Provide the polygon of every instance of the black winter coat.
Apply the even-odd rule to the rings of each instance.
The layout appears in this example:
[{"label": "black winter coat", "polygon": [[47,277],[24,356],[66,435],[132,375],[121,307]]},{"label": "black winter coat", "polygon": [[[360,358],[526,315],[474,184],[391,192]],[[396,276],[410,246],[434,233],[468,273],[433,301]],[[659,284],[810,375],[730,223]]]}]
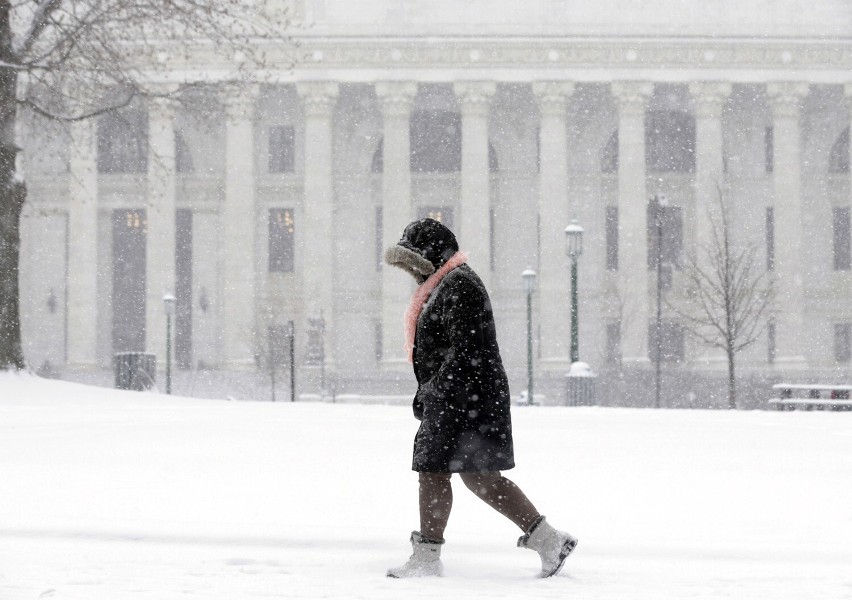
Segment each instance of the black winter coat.
[{"label": "black winter coat", "polygon": [[447,273],[428,299],[417,321],[413,360],[418,389],[413,404],[415,416],[422,421],[414,442],[413,470],[420,472],[485,472],[511,469],[514,465],[508,381],[501,360],[490,301],[482,281],[470,267],[464,264]]}]

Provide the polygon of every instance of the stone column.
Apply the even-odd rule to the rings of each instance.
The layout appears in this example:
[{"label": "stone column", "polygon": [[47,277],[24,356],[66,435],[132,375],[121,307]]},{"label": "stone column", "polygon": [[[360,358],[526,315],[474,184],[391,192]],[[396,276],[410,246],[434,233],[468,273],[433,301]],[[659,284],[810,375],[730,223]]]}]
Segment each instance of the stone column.
[{"label": "stone column", "polygon": [[728,82],[692,82],[689,86],[689,91],[692,97],[696,122],[696,133],[695,212],[695,247],[700,261],[705,255],[702,249],[712,242],[712,228],[711,217],[716,220],[719,209],[719,189],[724,190],[723,144],[721,115],[724,102],[731,93],[732,85]]},{"label": "stone column", "polygon": [[647,242],[647,204],[645,158],[645,113],[649,97],[653,91],[653,84],[649,82],[613,82],[612,91],[618,105],[619,167],[618,171],[619,197],[618,287],[621,305],[622,349],[622,359],[625,365],[648,363],[648,332],[650,309],[648,289]]},{"label": "stone column", "polygon": [[224,94],[226,125],[226,156],[224,201],[220,213],[220,229],[221,235],[220,254],[221,283],[220,296],[222,308],[219,312],[222,334],[220,350],[225,368],[239,370],[254,368],[255,340],[255,296],[257,287],[255,254],[256,220],[254,140],[255,103],[258,93],[257,86],[235,86],[225,87]]},{"label": "stone column", "polygon": [[[417,91],[417,84],[412,82],[381,82],[376,84],[376,92],[382,109],[384,124],[382,192],[382,238],[383,248],[388,248],[400,239],[403,229],[413,218],[410,167],[410,114]],[[404,312],[412,290],[412,278],[399,269],[390,268],[385,265],[382,270],[382,339],[383,361],[404,363],[402,325]]]},{"label": "stone column", "polygon": [[570,223],[571,216],[568,186],[568,163],[566,110],[567,104],[574,91],[574,82],[534,82],[532,88],[540,109],[540,177],[538,206],[540,229],[540,251],[537,283],[540,306],[541,332],[541,353],[543,361],[557,360],[566,364],[569,359],[570,337],[569,259],[566,255],[565,227]]},{"label": "stone column", "polygon": [[301,268],[303,287],[303,303],[306,318],[324,318],[327,335],[325,342],[326,355],[325,360],[326,368],[334,365],[332,338],[334,334],[333,295],[334,253],[333,202],[333,115],[339,92],[337,82],[307,82],[297,84],[297,91],[302,101],[305,123],[305,154],[302,238],[303,259]]},{"label": "stone column", "polygon": [[460,106],[462,123],[461,177],[461,202],[458,234],[460,247],[469,253],[471,264],[488,289],[490,282],[490,179],[488,153],[488,126],[490,101],[496,90],[495,82],[456,82],[453,87]]},{"label": "stone column", "polygon": [[148,105],[149,130],[148,167],[147,179],[148,195],[146,209],[147,228],[146,251],[146,351],[156,354],[159,367],[164,369],[166,357],[166,320],[163,298],[166,294],[175,295],[176,174],[174,125],[175,105],[173,100],[166,98],[153,98]]},{"label": "stone column", "polygon": [[[847,113],[847,117],[846,121],[850,128],[850,143],[849,147],[850,155],[850,164],[852,164],[852,81],[844,85]],[[852,179],[850,179],[849,186],[849,191],[850,199],[852,199]],[[850,169],[850,178],[852,178],[852,169]]]},{"label": "stone column", "polygon": [[98,328],[97,289],[98,227],[98,183],[96,119],[89,119],[73,123],[70,127],[68,231],[67,328],[68,363],[70,367],[80,369],[94,369],[97,364],[97,336]]},{"label": "stone column", "polygon": [[803,343],[804,337],[804,277],[806,266],[803,261],[803,218],[801,197],[800,122],[800,102],[809,92],[808,84],[799,82],[768,83],[766,89],[773,118],[773,170],[775,237],[775,268],[777,280],[776,317],[776,364],[780,367],[804,367],[805,363]]}]

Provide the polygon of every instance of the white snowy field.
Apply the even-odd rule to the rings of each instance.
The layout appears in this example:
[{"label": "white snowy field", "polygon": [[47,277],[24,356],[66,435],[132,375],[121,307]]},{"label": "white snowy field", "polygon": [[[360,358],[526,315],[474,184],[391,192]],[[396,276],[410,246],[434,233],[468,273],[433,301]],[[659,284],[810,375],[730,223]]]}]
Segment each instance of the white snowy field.
[{"label": "white snowy field", "polygon": [[408,532],[417,528],[416,475],[409,470],[412,438],[418,424],[406,407],[193,400],[88,387],[34,378],[0,375],[0,599],[220,599],[283,598],[386,599],[432,598],[723,599],[852,599],[852,413],[790,413],[515,407],[514,418],[517,468],[509,473],[553,523],[581,539],[560,577],[536,580],[537,554],[514,547],[519,531],[454,481],[456,501],[444,545],[445,577],[439,580],[389,580],[384,569],[405,560],[409,554]]}]

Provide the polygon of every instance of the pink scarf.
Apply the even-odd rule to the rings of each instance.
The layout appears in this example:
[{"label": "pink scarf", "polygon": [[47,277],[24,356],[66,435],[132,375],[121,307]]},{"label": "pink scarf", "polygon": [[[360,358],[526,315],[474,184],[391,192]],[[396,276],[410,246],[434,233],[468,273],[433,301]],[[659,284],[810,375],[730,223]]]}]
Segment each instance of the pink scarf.
[{"label": "pink scarf", "polygon": [[464,252],[458,251],[435,272],[429,276],[425,282],[420,284],[412,296],[404,316],[405,348],[409,363],[413,363],[413,352],[417,323],[419,317],[429,297],[447,273],[467,262],[468,257]]}]

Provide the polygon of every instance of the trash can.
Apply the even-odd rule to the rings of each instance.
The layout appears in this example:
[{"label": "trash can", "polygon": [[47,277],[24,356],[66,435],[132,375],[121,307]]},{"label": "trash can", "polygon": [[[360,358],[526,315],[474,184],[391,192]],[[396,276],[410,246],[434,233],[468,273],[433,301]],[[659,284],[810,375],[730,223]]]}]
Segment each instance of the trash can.
[{"label": "trash can", "polygon": [[144,391],[154,387],[156,378],[156,355],[138,352],[121,352],[114,355],[115,388],[126,390]]},{"label": "trash can", "polygon": [[596,401],[595,397],[596,375],[587,363],[577,361],[572,364],[567,377],[567,406],[590,406],[595,405]]}]

